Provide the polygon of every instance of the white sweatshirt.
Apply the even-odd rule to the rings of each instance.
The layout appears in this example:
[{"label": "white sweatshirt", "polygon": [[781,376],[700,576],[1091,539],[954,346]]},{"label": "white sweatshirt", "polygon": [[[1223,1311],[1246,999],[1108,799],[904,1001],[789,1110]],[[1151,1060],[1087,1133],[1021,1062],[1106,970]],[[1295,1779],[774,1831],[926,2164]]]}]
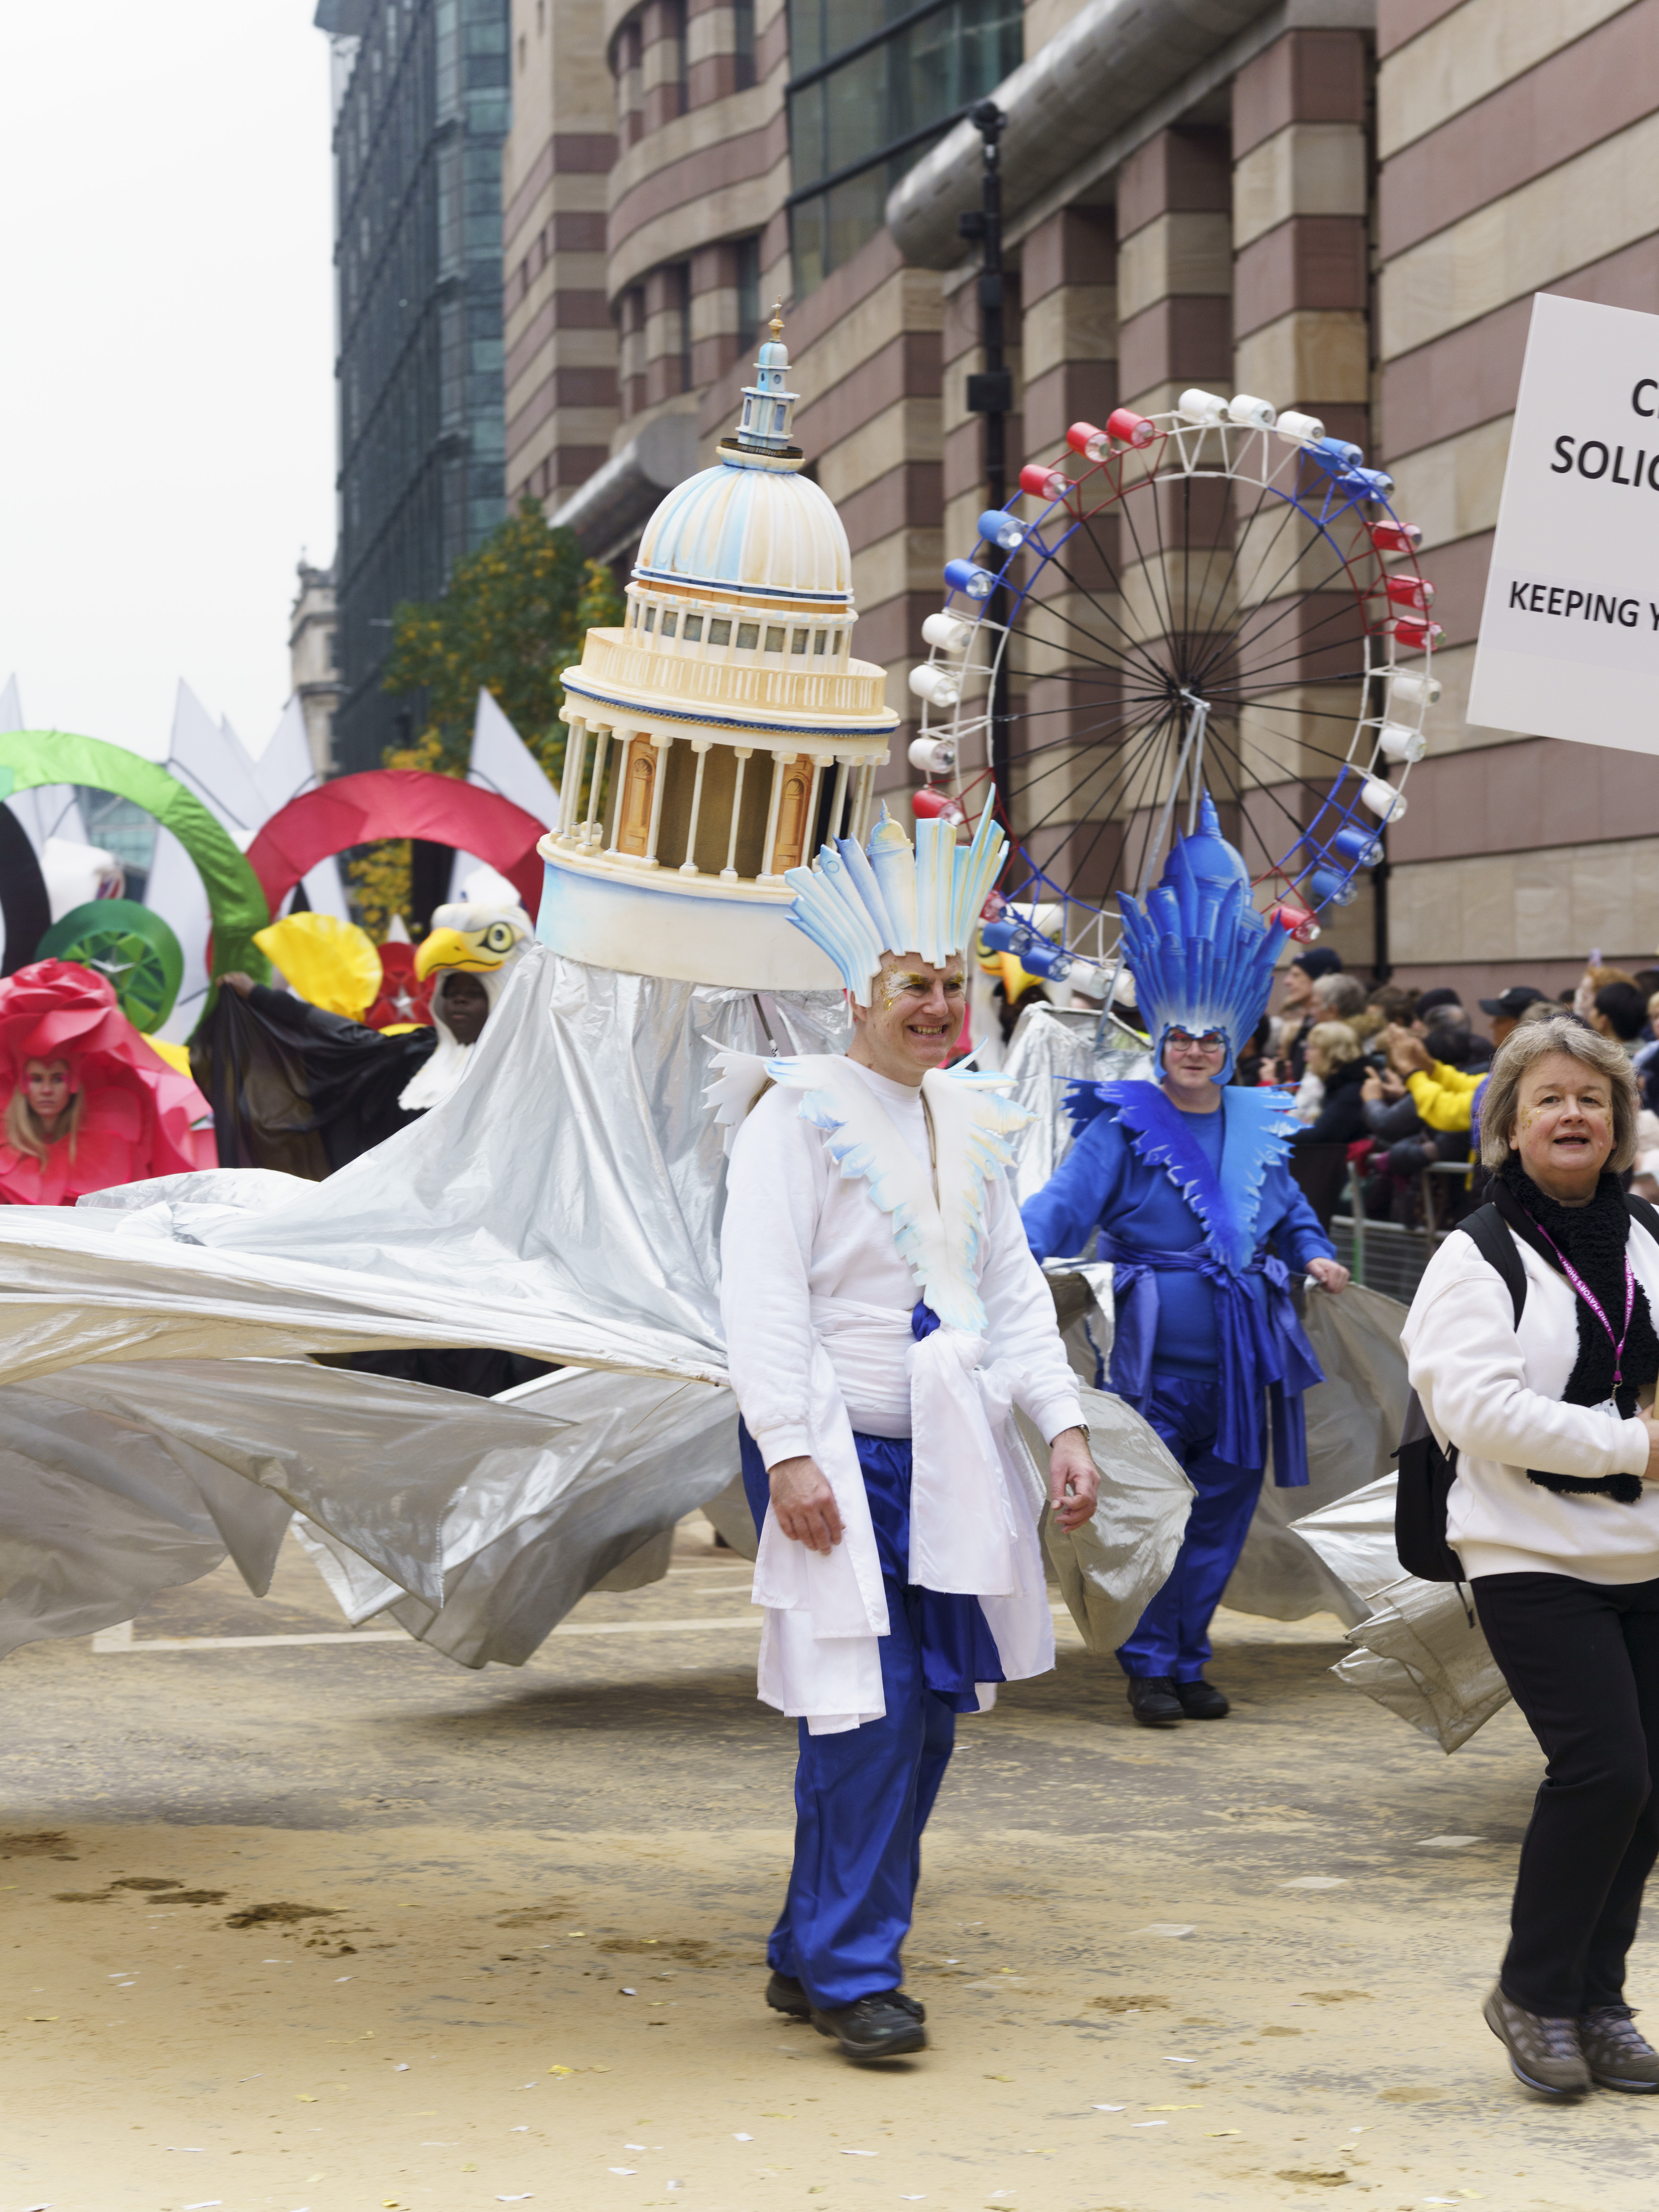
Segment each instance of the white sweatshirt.
[{"label": "white sweatshirt", "polygon": [[[889,1327],[827,1328],[823,1336],[854,1431],[899,1439],[911,1435],[908,1317],[921,1293],[911,1268],[896,1249],[893,1220],[873,1204],[865,1180],[844,1177],[829,1158],[823,1132],[801,1118],[799,1092],[773,1089],[750,1111],[735,1140],[722,1236],[722,1310],[733,1389],[767,1466],[810,1452],[805,1419],[815,1331],[812,1302],[846,1301],[888,1310]],[[992,1356],[1018,1367],[1024,1379],[1015,1400],[1048,1441],[1081,1420],[1076,1382],[1059,1335],[1052,1296],[1030,1251],[1010,1187],[1000,1173],[986,1182],[986,1234],[976,1267]],[[849,1060],[919,1161],[928,1162],[928,1130],[921,1092]]]},{"label": "white sweatshirt", "polygon": [[[1645,1472],[1649,1448],[1644,1423],[1559,1401],[1578,1354],[1577,1300],[1565,1279],[1529,1247],[1516,1242],[1528,1287],[1518,1332],[1508,1289],[1468,1237],[1449,1236],[1425,1272],[1402,1334],[1412,1382],[1438,1442],[1459,1449],[1458,1473],[1449,1498],[1448,1539],[1468,1576],[1522,1571],[1553,1572],[1596,1583],[1625,1584],[1659,1577],[1659,1486],[1645,1485],[1640,1500],[1628,1506],[1602,1493],[1558,1494],[1528,1480],[1527,1468],[1586,1479]],[[1627,1247],[1633,1270],[1659,1317],[1659,1245],[1633,1223]]]}]

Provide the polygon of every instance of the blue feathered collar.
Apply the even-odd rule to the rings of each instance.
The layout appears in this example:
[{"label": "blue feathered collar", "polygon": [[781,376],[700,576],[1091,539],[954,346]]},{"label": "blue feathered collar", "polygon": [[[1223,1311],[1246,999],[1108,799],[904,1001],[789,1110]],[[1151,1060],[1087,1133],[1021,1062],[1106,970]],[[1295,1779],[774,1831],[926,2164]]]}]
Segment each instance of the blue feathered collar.
[{"label": "blue feathered collar", "polygon": [[1103,1111],[1115,1110],[1136,1158],[1147,1166],[1162,1168],[1200,1218],[1211,1248],[1232,1273],[1246,1270],[1261,1240],[1256,1227],[1267,1170],[1285,1158],[1296,1126],[1286,1092],[1228,1086],[1220,1092],[1224,1134],[1218,1176],[1196,1143],[1185,1119],[1156,1083],[1143,1080],[1101,1083],[1078,1080],[1068,1088],[1066,1108],[1079,1132]]}]

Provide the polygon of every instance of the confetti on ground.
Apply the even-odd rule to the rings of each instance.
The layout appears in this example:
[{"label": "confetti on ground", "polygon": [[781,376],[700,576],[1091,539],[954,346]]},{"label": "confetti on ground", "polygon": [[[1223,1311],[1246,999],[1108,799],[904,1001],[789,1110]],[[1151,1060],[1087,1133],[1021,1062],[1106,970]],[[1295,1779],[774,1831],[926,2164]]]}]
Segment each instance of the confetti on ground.
[{"label": "confetti on ground", "polygon": [[621,1987],[618,1991],[618,1995],[625,1996],[635,1996],[638,1993],[636,1989],[629,1987]]},{"label": "confetti on ground", "polygon": [[1175,1938],[1183,1938],[1195,1932],[1194,1924],[1172,1923],[1151,1923],[1146,1926],[1132,1932],[1136,1935]]},{"label": "confetti on ground", "polygon": [[1223,2137],[1241,2136],[1243,2131],[1236,2129],[1224,2129],[1225,2130],[1205,2131],[1209,2139],[1218,2139]]},{"label": "confetti on ground", "polygon": [[[402,2071],[410,2070],[408,2062],[398,2062],[394,2063],[392,2070]],[[567,2071],[570,2069],[554,2069],[555,2071]]]},{"label": "confetti on ground", "polygon": [[347,1976],[335,1978],[337,1985],[350,1981],[354,1977],[349,1975]]},{"label": "confetti on ground", "polygon": [[1159,2120],[1152,2120],[1132,2124],[1133,2126],[1140,2128],[1160,2127],[1169,2124],[1166,2121]]},{"label": "confetti on ground", "polygon": [[222,2206],[224,2200],[198,2200],[196,2203],[184,2207],[184,2212],[210,2212],[210,2208]]},{"label": "confetti on ground", "polygon": [[1317,1875],[1307,1875],[1282,1882],[1277,1886],[1285,1889],[1326,1890],[1347,1885],[1347,1878]]},{"label": "confetti on ground", "polygon": [[565,2065],[556,2064],[549,2067],[549,2074],[557,2076],[568,2076],[573,2074],[575,2069]]},{"label": "confetti on ground", "polygon": [[879,2155],[872,2151],[862,2149],[843,2148],[842,2154],[845,2155],[873,2158]]},{"label": "confetti on ground", "polygon": [[746,2133],[738,2133],[734,2135],[733,2139],[740,2142],[748,2142],[754,2140],[753,2136]]},{"label": "confetti on ground", "polygon": [[984,2079],[1006,2082],[1013,2081],[1013,2076],[1005,2074],[985,2075]]},{"label": "confetti on ground", "polygon": [[636,2173],[637,2169],[626,2168],[613,2166],[607,2169],[611,2174],[626,2177]]},{"label": "confetti on ground", "polygon": [[1091,2109],[1101,2112],[1120,2112],[1127,2107],[1124,2106],[1115,2104],[1101,2104],[1097,2103],[1091,2106]]},{"label": "confetti on ground", "polygon": [[1164,2054],[1164,2063],[1170,2063],[1187,2065],[1190,2065],[1197,2063],[1194,2058],[1170,2054]]},{"label": "confetti on ground", "polygon": [[496,2201],[504,2203],[531,2201],[532,2192],[526,2192],[517,2195],[497,2196]]},{"label": "confetti on ground", "polygon": [[1476,1835],[1459,1835],[1445,1834],[1419,1840],[1417,1848],[1458,1849],[1479,1843],[1482,1838]]}]

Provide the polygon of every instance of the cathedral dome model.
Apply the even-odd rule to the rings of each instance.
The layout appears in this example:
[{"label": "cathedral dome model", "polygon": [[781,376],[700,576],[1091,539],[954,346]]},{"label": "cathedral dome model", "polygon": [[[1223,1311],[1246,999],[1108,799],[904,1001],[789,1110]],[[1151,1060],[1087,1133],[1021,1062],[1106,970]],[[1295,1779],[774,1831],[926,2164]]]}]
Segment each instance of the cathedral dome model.
[{"label": "cathedral dome model", "polygon": [[647,526],[627,592],[623,626],[588,631],[580,665],[562,672],[568,737],[559,825],[539,843],[547,870],[538,933],[563,954],[596,965],[691,981],[775,990],[838,987],[834,964],[790,922],[793,897],[782,878],[831,836],[866,836],[873,807],[873,780],[900,717],[885,705],[884,671],[850,657],[854,610],[847,535],[830,499],[800,472],[804,457],[792,440],[787,356],[775,310],[735,436],[720,441],[716,465],[671,489]]}]

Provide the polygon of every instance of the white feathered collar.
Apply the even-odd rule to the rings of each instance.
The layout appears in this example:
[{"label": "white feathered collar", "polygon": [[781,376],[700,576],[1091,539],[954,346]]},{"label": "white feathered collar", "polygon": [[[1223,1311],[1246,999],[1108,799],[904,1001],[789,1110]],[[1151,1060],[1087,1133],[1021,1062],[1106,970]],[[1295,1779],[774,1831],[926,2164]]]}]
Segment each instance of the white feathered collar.
[{"label": "white feathered collar", "polygon": [[936,1185],[871,1088],[844,1057],[825,1054],[772,1059],[726,1051],[715,1057],[719,1078],[706,1095],[726,1134],[726,1146],[768,1082],[801,1092],[800,1117],[823,1132],[826,1148],[846,1179],[864,1179],[877,1208],[891,1217],[896,1248],[913,1273],[925,1300],[945,1326],[978,1335],[988,1327],[976,1275],[984,1228],[986,1182],[1012,1162],[1011,1138],[1033,1117],[1001,1094],[1000,1078],[929,1070],[920,1088],[933,1127]]}]

